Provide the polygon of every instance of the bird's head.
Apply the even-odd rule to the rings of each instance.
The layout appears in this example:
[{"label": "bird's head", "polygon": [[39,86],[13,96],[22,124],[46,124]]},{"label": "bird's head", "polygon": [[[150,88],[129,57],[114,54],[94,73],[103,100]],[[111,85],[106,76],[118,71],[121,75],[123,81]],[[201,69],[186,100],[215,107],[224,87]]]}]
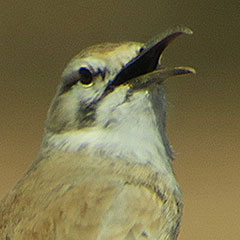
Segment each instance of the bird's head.
[{"label": "bird's head", "polygon": [[[97,111],[103,100],[110,110],[114,105],[116,106],[124,100],[123,97],[130,101],[130,97],[135,92],[143,90],[147,90],[149,86],[155,83],[159,84],[169,77],[175,75],[195,72],[192,68],[184,67],[180,67],[172,69],[166,69],[162,67],[160,61],[162,53],[169,43],[177,37],[183,34],[192,34],[191,30],[187,28],[179,27],[175,29],[161,34],[144,44],[136,42],[110,43],[103,44],[90,47],[82,51],[72,59],[65,69],[62,75],[62,79],[56,95],[49,111],[47,122],[47,130],[51,132],[57,133],[89,127],[95,125]],[[120,96],[118,89],[125,96]],[[116,98],[112,97],[116,94]]]},{"label": "bird's head", "polygon": [[150,122],[153,107],[155,117],[154,121],[160,125],[159,129],[164,139],[165,129],[165,111],[161,105],[164,100],[164,94],[159,87],[163,81],[170,76],[195,72],[192,68],[184,67],[180,67],[169,69],[161,67],[161,57],[164,50],[172,40],[183,34],[192,34],[191,30],[184,27],[179,27],[161,34],[144,44],[135,42],[113,43],[108,43],[87,48],[74,57],[67,66],[62,75],[62,80],[48,113],[46,124],[47,133],[54,134],[62,134],[89,129],[90,130],[96,127],[107,130],[115,127],[119,130],[119,124],[124,123],[127,129],[136,128],[136,132],[140,131],[144,126],[140,124],[139,118],[143,121],[146,116],[150,116],[145,122],[147,126]]}]

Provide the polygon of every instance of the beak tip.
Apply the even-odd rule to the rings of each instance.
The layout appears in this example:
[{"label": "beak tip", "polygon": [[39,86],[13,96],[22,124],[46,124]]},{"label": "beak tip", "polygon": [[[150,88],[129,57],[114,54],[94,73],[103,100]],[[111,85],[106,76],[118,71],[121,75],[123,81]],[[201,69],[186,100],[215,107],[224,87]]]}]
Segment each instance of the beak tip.
[{"label": "beak tip", "polygon": [[175,75],[190,74],[196,74],[196,70],[194,68],[190,67],[175,67]]},{"label": "beak tip", "polygon": [[189,68],[189,73],[194,74],[196,74],[196,70],[194,68],[190,67]]},{"label": "beak tip", "polygon": [[179,25],[181,26],[176,26],[176,27],[172,29],[172,31],[179,32],[180,32],[187,35],[193,35],[194,32],[188,27],[184,26]]},{"label": "beak tip", "polygon": [[196,70],[195,69],[191,67],[187,67],[186,69],[188,73],[195,74],[196,74]]}]

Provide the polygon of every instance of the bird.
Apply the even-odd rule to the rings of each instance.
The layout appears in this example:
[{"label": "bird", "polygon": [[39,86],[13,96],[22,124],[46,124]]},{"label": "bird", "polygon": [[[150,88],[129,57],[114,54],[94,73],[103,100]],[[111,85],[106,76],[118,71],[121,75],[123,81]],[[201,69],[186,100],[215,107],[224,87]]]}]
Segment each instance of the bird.
[{"label": "bird", "polygon": [[167,68],[162,65],[162,55],[168,44],[180,35],[191,35],[192,31],[188,27],[178,26],[161,33],[145,43],[133,42],[107,43],[86,48],[73,58],[62,73],[61,80],[55,96],[50,106],[45,124],[45,133],[38,155],[21,179],[17,183],[0,202],[0,239],[5,240],[155,240],[174,240],[178,238],[183,208],[182,195],[180,187],[176,179],[172,164],[174,153],[168,139],[166,123],[167,113],[167,103],[164,82],[168,77],[196,72],[192,67],[177,67]]}]

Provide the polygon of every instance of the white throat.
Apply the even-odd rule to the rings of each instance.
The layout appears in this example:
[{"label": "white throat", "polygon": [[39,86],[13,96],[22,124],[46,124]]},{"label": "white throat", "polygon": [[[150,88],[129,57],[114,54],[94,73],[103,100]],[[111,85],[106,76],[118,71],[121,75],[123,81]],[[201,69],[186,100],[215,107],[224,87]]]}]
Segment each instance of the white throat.
[{"label": "white throat", "polygon": [[151,164],[162,172],[165,173],[172,173],[172,168],[167,157],[161,137],[158,130],[157,124],[147,90],[143,90],[135,93],[127,99],[126,98],[128,87],[124,86],[119,88],[105,100],[105,98],[97,109],[96,125],[93,127],[84,128],[80,130],[51,135],[52,134],[47,135],[46,137],[48,148],[70,152],[76,152],[87,151],[87,155],[99,155],[103,154],[108,157],[112,158],[114,161],[120,158],[125,159],[130,162],[135,162],[141,164]]}]

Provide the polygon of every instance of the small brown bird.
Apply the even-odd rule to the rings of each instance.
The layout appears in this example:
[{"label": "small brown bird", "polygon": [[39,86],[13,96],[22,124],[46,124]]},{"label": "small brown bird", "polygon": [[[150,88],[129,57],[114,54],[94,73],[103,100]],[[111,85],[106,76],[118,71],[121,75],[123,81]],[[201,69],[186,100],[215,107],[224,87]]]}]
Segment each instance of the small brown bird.
[{"label": "small brown bird", "polygon": [[161,240],[175,240],[178,235],[182,212],[181,193],[172,168],[171,160],[173,156],[168,140],[166,130],[166,103],[164,87],[162,82],[167,78],[174,75],[194,73],[194,69],[187,67],[180,67],[169,69],[162,67],[160,59],[163,51],[173,39],[182,34],[191,34],[191,29],[179,27],[155,37],[145,44],[133,42],[128,42],[115,44],[110,43],[94,46],[80,52],[68,65],[62,74],[62,80],[49,110],[46,123],[45,135],[38,157],[23,177],[0,203],[0,240],[138,240],[142,239]]}]

